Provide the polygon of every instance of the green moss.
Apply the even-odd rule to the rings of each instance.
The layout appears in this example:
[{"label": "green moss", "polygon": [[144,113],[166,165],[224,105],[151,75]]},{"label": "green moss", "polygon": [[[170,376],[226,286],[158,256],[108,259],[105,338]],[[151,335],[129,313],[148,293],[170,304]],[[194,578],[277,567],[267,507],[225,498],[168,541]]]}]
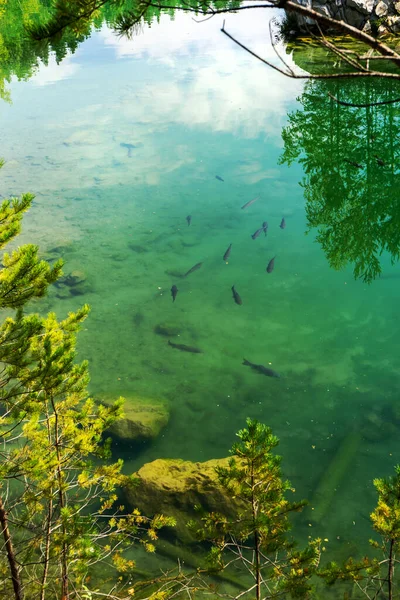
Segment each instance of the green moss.
[{"label": "green moss", "polygon": [[[168,404],[164,401],[159,399],[155,400],[138,396],[130,396],[123,395],[125,399],[124,410],[124,417],[113,425],[108,432],[124,441],[154,439],[166,425],[169,419],[169,409]],[[108,399],[101,403],[109,404]]]},{"label": "green moss", "polygon": [[132,508],[138,508],[148,515],[159,513],[176,518],[176,526],[170,532],[186,544],[196,542],[195,538],[187,527],[188,521],[199,516],[198,506],[208,512],[216,511],[231,516],[235,511],[236,506],[231,497],[220,485],[214,468],[220,466],[227,467],[229,458],[211,460],[206,462],[193,462],[176,459],[159,459],[146,464],[137,472],[137,485],[124,490],[125,502]]}]

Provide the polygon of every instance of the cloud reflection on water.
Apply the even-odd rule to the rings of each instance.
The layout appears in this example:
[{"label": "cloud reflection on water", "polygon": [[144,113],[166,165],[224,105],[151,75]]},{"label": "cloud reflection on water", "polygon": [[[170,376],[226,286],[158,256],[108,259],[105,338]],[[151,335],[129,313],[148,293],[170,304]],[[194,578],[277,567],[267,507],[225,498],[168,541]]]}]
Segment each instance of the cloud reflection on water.
[{"label": "cloud reflection on water", "polygon": [[41,62],[39,68],[31,78],[30,80],[34,85],[43,86],[56,83],[63,80],[71,78],[75,75],[80,68],[80,64],[76,62],[76,56],[68,55],[58,64],[54,55],[51,55],[47,65]]},{"label": "cloud reflection on water", "polygon": [[[281,129],[286,120],[287,111],[302,88],[302,82],[290,80],[256,60],[221,33],[222,16],[197,24],[190,15],[177,12],[173,21],[166,15],[131,40],[119,37],[105,26],[57,66],[53,58],[47,66],[42,65],[30,82],[12,84],[32,86],[29,93],[35,94],[38,132],[31,121],[29,137],[25,133],[26,153],[40,160],[40,154],[50,155],[59,166],[56,178],[46,182],[47,191],[71,187],[71,171],[77,187],[128,185],[158,185],[164,176],[185,166],[189,166],[193,184],[197,186],[212,166],[208,163],[218,157],[232,178],[239,178],[241,183],[250,184],[277,177],[276,159],[281,145]],[[277,62],[269,37],[268,24],[272,11],[253,11],[227,16],[227,29],[257,52]],[[32,105],[21,102],[13,107],[15,133],[32,111]],[[30,189],[44,189],[34,170],[24,168],[24,186]],[[137,147],[130,158],[120,143],[134,143]],[[231,146],[240,140],[246,143],[235,150]],[[232,152],[242,164],[232,165]],[[43,149],[37,147],[38,136],[43,140]]]},{"label": "cloud reflection on water", "polygon": [[[257,137],[262,131],[280,139],[281,128],[289,103],[302,88],[302,82],[290,80],[266,66],[237,46],[219,31],[224,17],[215,17],[207,22],[197,23],[189,15],[177,12],[173,22],[165,15],[160,22],[131,39],[116,36],[112,31],[103,28],[101,35],[106,45],[113,47],[118,58],[139,57],[154,65],[163,64],[175,74],[163,82],[150,83],[147,87],[147,102],[142,117],[145,121],[147,113],[151,119],[177,122],[188,126],[203,125],[215,131],[235,133],[248,138]],[[256,52],[274,63],[279,63],[269,39],[268,22],[275,14],[265,10],[256,10],[226,16],[226,29]],[[186,101],[189,93],[192,101]],[[163,101],[159,102],[160,95]]]}]

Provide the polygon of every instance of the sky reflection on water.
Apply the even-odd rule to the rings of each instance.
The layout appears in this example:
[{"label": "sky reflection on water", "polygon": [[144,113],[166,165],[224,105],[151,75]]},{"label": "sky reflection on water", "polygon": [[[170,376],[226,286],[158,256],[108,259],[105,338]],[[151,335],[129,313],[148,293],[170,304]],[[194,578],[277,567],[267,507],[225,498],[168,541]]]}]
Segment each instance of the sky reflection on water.
[{"label": "sky reflection on water", "polygon": [[[40,306],[61,316],[87,300],[93,312],[81,337],[81,355],[90,359],[94,395],[165,397],[171,404],[171,423],[154,444],[138,449],[118,447],[131,468],[161,455],[201,460],[225,454],[246,416],[256,417],[270,425],[281,439],[286,470],[301,494],[310,498],[344,440],[355,431],[369,432],[377,422],[377,442],[363,437],[338,486],[343,502],[336,504],[326,519],[324,535],[340,534],[347,544],[370,534],[353,514],[366,513],[365,496],[372,503],[371,477],[391,470],[392,455],[399,451],[398,437],[384,430],[398,390],[398,330],[394,324],[400,293],[395,279],[369,287],[353,281],[350,269],[333,272],[311,234],[307,238],[300,167],[279,165],[282,127],[303,85],[270,70],[237,47],[220,32],[222,17],[198,24],[190,16],[177,14],[173,23],[166,17],[131,41],[119,39],[105,27],[59,65],[42,66],[30,81],[11,84],[13,106],[1,105],[3,171],[2,195],[33,191],[38,199],[25,221],[23,240],[35,240],[50,257],[64,255],[67,270],[83,270],[88,280],[81,296],[63,294],[55,288]],[[226,28],[264,56],[274,56],[268,37],[268,15],[248,13],[226,17]],[[203,355],[187,355],[171,348],[153,329],[163,321],[181,327],[181,342],[203,348]],[[271,380],[241,365],[244,358],[280,371],[282,380]],[[252,241],[251,234],[267,219],[270,224],[268,236]],[[203,268],[183,281],[170,273],[182,273],[201,260]],[[234,305],[230,294],[233,283],[243,298],[243,306]],[[245,212],[239,207],[259,193],[262,198]],[[180,291],[175,304],[171,303],[170,286],[176,282]],[[228,266],[221,257],[231,242],[234,246]],[[270,258],[277,255],[274,274],[264,272]],[[283,216],[287,222],[285,232],[278,227]],[[186,215],[193,215],[188,229]],[[135,145],[130,153],[125,144]]]}]

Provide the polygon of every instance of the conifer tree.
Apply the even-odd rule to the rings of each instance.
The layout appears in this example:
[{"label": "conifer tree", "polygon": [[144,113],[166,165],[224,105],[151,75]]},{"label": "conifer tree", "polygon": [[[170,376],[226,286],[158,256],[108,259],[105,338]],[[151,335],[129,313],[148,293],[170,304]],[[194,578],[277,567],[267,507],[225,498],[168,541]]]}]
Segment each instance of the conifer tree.
[{"label": "conifer tree", "polygon": [[[38,247],[30,244],[16,249],[10,254],[4,254],[0,271],[0,309],[17,309],[15,318],[8,317],[0,326],[0,398],[4,415],[2,421],[7,422],[7,414],[13,400],[13,412],[20,401],[24,384],[22,380],[17,381],[15,375],[20,367],[26,364],[30,345],[35,336],[41,335],[42,327],[41,319],[37,316],[24,317],[22,308],[30,299],[44,295],[49,284],[56,280],[61,273],[62,261],[57,261],[53,268],[46,262],[38,259]],[[33,198],[32,194],[25,194],[20,197],[2,201],[0,209],[0,250],[20,233],[22,214],[30,207]],[[23,593],[12,540],[8,524],[7,513],[2,496],[0,496],[0,524],[11,573],[11,577],[16,598],[22,598]],[[11,425],[9,436],[13,435],[17,425]],[[0,168],[5,163],[0,160]]]},{"label": "conifer tree", "polygon": [[[122,506],[115,506],[117,486],[133,484],[133,478],[122,474],[122,461],[109,462],[110,444],[103,434],[122,413],[122,399],[107,407],[94,402],[87,394],[88,363],[75,364],[76,333],[90,310],[86,305],[60,322],[53,313],[44,317],[24,314],[24,308],[29,300],[43,296],[48,286],[61,274],[62,262],[58,261],[53,267],[38,258],[38,246],[24,245],[3,256],[0,271],[0,307],[15,310],[0,324],[0,411],[0,530],[4,543],[0,550],[0,584],[4,597],[20,600],[27,598],[71,600],[84,594],[88,597],[87,577],[92,566],[102,560],[111,560],[118,571],[125,572],[133,567],[133,562],[124,558],[123,549],[138,539],[148,551],[153,551],[158,529],[165,524],[173,524],[173,520],[157,515],[151,520],[145,518],[137,510],[125,515]],[[5,200],[0,208],[0,245],[1,249],[19,233],[22,215],[30,206],[33,196],[26,194],[19,199]],[[117,586],[114,581],[108,598],[117,598]]]},{"label": "conifer tree", "polygon": [[395,568],[399,561],[397,557],[400,547],[400,465],[396,465],[395,470],[395,475],[388,478],[376,478],[373,483],[378,493],[377,506],[370,515],[374,531],[380,535],[380,541],[370,540],[371,546],[379,552],[379,557],[370,557],[366,556],[361,560],[357,561],[350,557],[341,566],[332,561],[320,574],[330,586],[337,582],[351,582],[360,592],[359,597],[365,597],[369,599],[381,598],[388,600],[392,600],[399,597],[398,583],[395,579]]},{"label": "conifer tree", "polygon": [[310,579],[318,567],[320,556],[320,539],[311,540],[305,550],[297,550],[287,535],[290,529],[289,514],[303,509],[304,501],[293,503],[286,500],[286,492],[293,491],[288,481],[282,479],[280,464],[281,458],[272,452],[278,444],[278,438],[274,436],[269,428],[255,420],[247,419],[247,428],[238,431],[239,442],[235,443],[231,450],[232,457],[227,468],[217,466],[216,471],[221,484],[237,502],[239,507],[236,516],[231,519],[221,514],[211,513],[202,518],[203,526],[198,531],[201,538],[212,542],[210,557],[212,566],[218,570],[226,569],[232,566],[241,569],[242,577],[250,576],[249,587],[239,596],[254,597],[258,600],[277,597],[285,594],[297,598],[305,598],[309,596],[311,589]]}]

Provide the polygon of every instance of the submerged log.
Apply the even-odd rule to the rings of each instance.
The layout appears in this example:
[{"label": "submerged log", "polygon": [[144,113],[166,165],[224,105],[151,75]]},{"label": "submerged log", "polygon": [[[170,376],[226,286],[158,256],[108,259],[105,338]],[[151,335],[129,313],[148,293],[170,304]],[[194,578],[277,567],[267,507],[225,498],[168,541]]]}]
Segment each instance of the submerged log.
[{"label": "submerged log", "polygon": [[320,523],[326,515],[331,505],[340,485],[350,466],[359,447],[362,437],[360,432],[355,430],[350,430],[342,440],[328,468],[324,470],[322,477],[316,489],[310,504],[313,509],[313,513],[312,518],[316,523]]}]

